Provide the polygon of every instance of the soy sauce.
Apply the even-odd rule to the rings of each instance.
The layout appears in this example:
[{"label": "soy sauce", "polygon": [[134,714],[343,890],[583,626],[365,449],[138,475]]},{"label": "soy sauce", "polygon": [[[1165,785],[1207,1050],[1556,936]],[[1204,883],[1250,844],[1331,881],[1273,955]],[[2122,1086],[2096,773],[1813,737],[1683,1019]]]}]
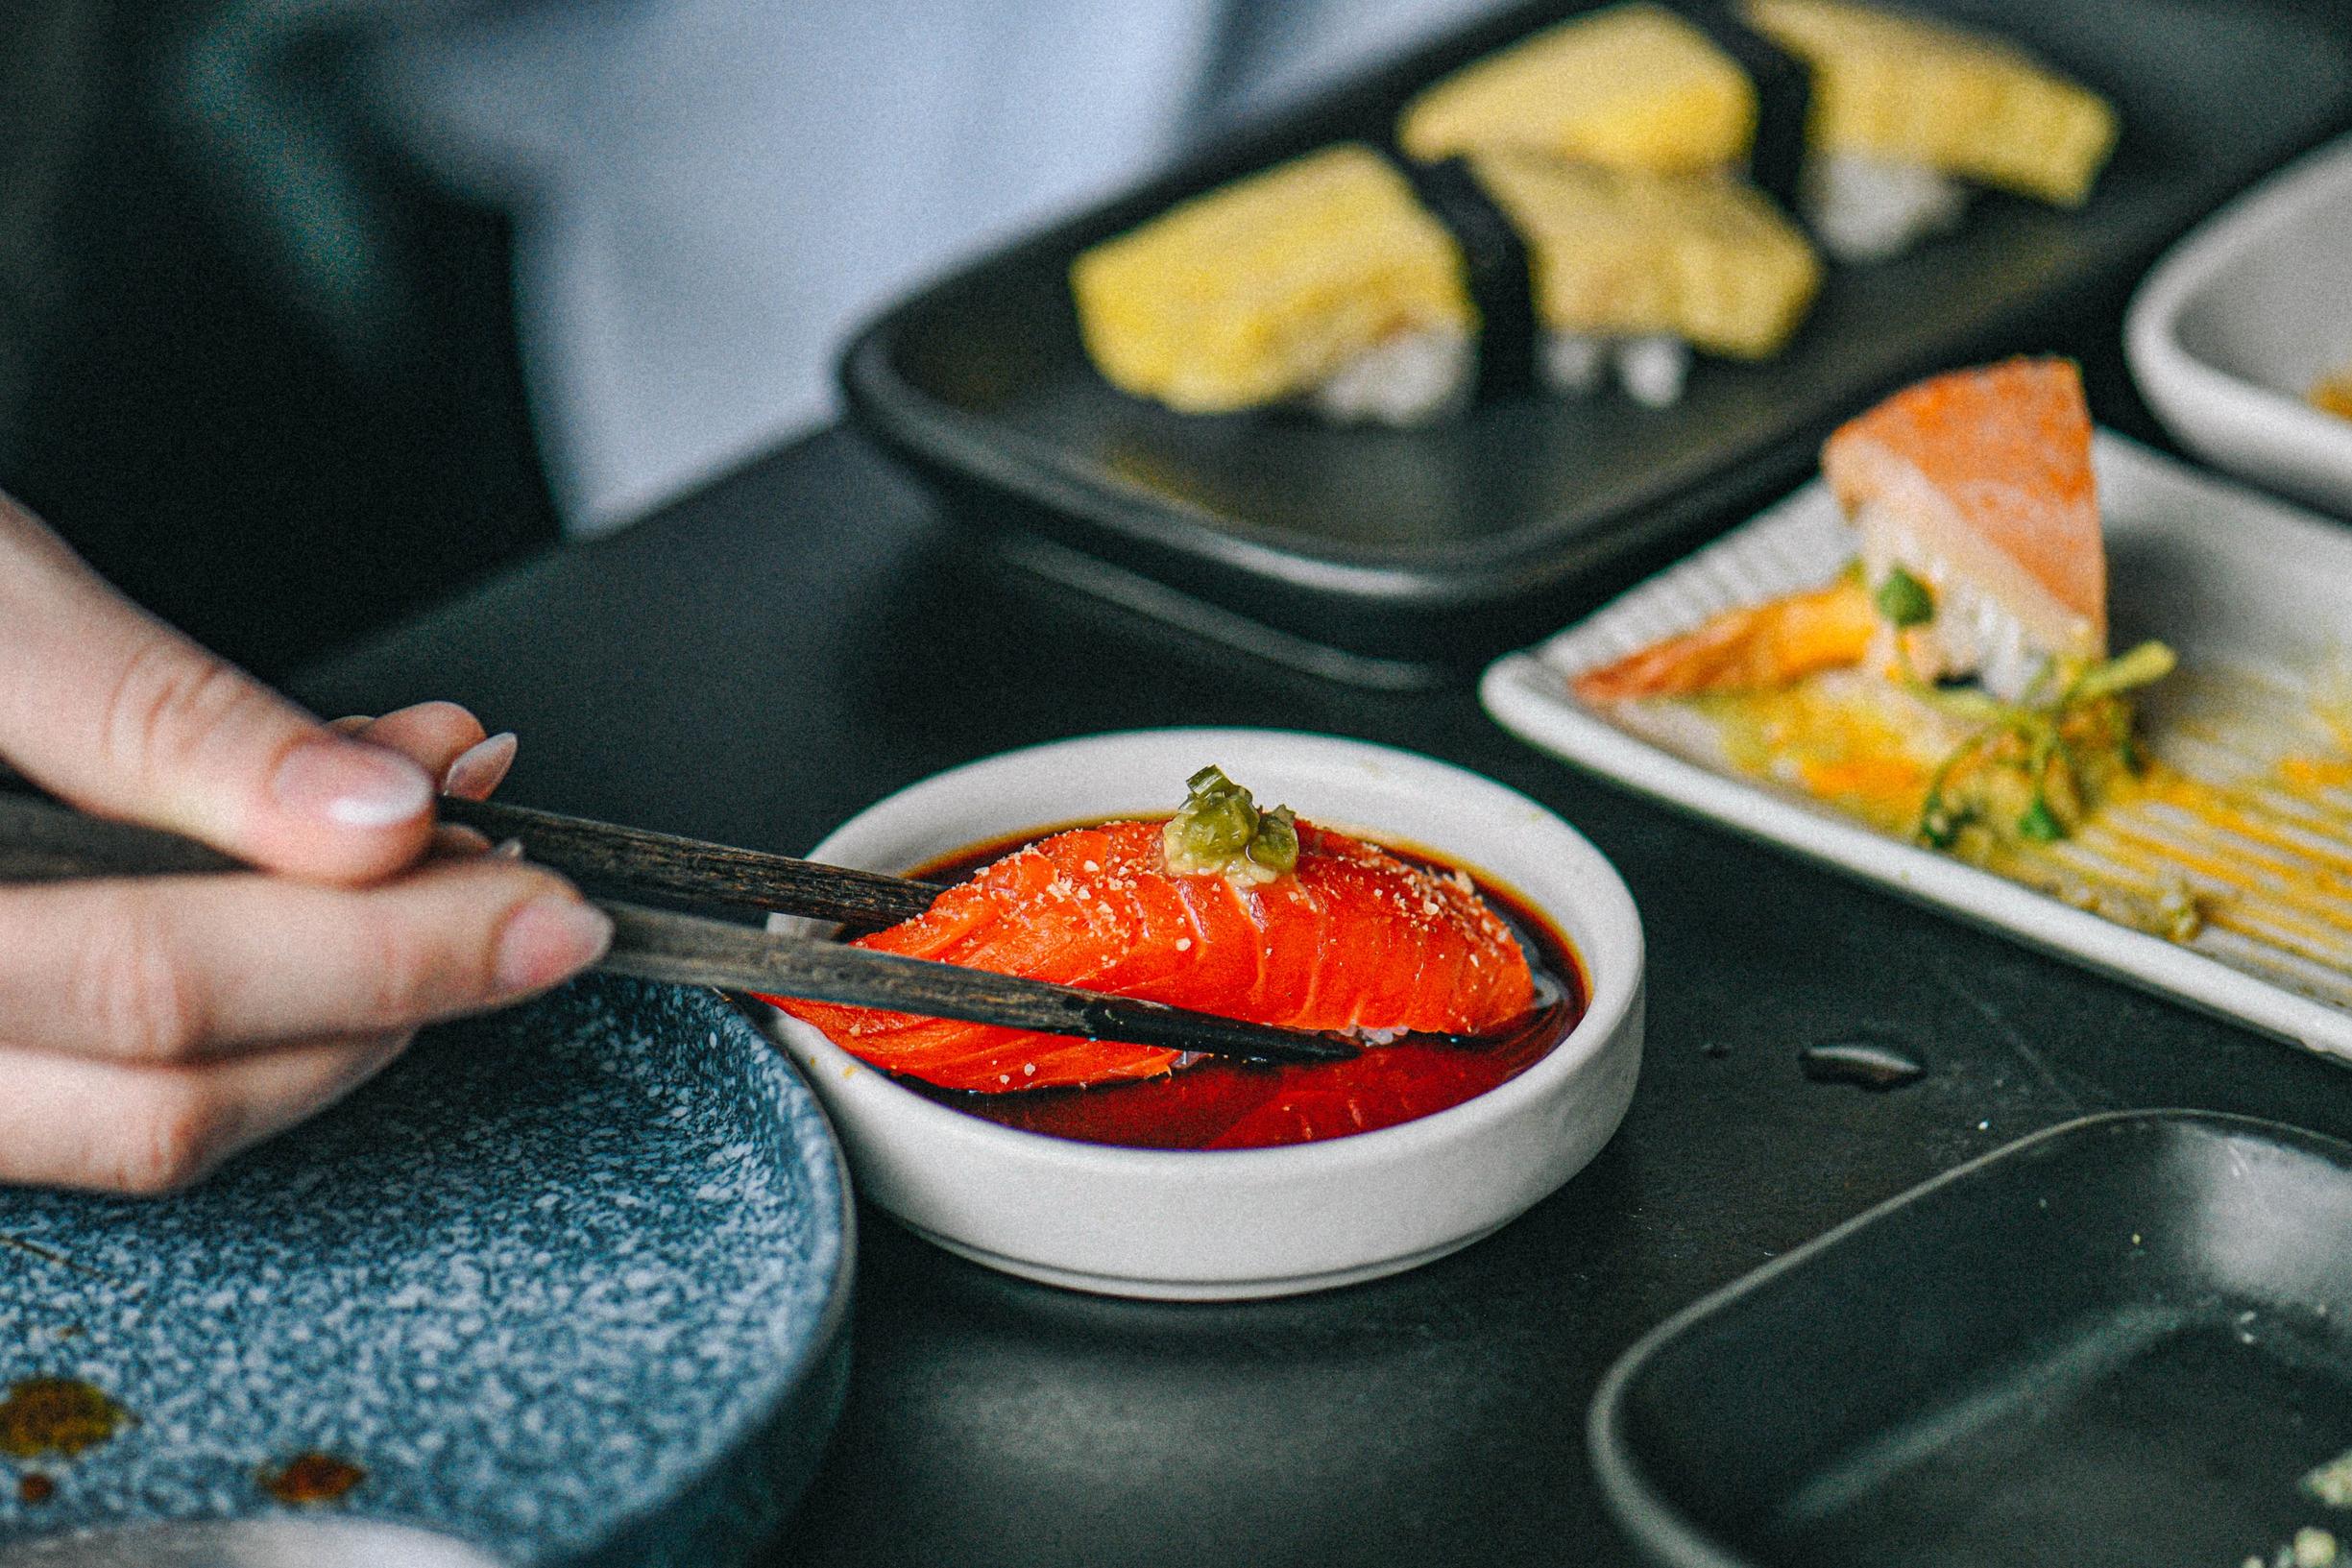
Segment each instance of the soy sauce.
[{"label": "soy sauce", "polygon": [[[1515,1027],[1470,1047],[1442,1037],[1407,1036],[1344,1063],[1275,1065],[1205,1057],[1164,1076],[1084,1088],[1048,1088],[994,1094],[944,1089],[904,1074],[896,1082],[958,1112],[1022,1130],[1082,1142],[1153,1149],[1227,1149],[1295,1145],[1375,1130],[1456,1106],[1520,1074],[1556,1048],[1585,1012],[1590,993],[1581,963],[1567,941],[1522,901],[1442,858],[1383,844],[1397,858],[1443,876],[1462,870],[1516,938],[1535,977],[1539,1005]],[[951,883],[1046,835],[1039,832],[991,843],[928,865],[913,875]]]}]

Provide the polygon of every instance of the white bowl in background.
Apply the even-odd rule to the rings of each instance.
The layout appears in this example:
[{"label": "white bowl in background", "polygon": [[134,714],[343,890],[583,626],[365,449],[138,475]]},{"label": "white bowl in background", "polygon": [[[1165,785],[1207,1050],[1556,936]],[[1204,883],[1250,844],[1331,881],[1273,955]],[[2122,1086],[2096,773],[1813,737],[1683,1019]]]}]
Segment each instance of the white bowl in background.
[{"label": "white bowl in background", "polygon": [[938,1245],[997,1268],[1060,1286],[1120,1295],[1204,1300],[1289,1294],[1372,1278],[1432,1260],[1487,1235],[1560,1187],[1604,1146],[1623,1117],[1639,1071],[1644,942],[1635,904],[1612,866],[1587,840],[1540,805],[1493,782],[1418,755],[1343,738],[1251,729],[1142,731],[1079,738],[1005,754],[937,775],[867,808],[814,848],[817,860],[897,873],[1007,836],[1089,820],[1165,815],[1180,803],[1188,775],[1213,761],[1268,804],[1286,803],[1314,822],[1430,853],[1508,890],[1570,940],[1591,989],[1587,1013],[1558,1047],[1519,1075],[1454,1108],[1376,1131],[1292,1146],[1205,1151],[1119,1148],[1029,1133],[967,1115],[906,1089],[797,1021],[770,1009],[769,1025],[829,1109],[862,1194]]},{"label": "white bowl in background", "polygon": [[2179,442],[2204,459],[2258,484],[2344,514],[2352,514],[2352,422],[2310,406],[2306,394],[2320,376],[2352,368],[2352,135],[2309,155],[2219,210],[2170,251],[2138,288],[2125,318],[2125,352],[2141,393]]}]

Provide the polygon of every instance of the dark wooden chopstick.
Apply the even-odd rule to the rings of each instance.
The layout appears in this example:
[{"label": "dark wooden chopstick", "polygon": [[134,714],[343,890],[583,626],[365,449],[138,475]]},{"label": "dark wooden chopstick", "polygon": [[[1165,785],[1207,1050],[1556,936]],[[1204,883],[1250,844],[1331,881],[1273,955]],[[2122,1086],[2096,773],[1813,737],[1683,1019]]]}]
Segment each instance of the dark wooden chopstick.
[{"label": "dark wooden chopstick", "polygon": [[702,917],[606,903],[617,926],[613,951],[601,967],[618,973],[679,983],[695,983],[1108,1041],[1276,1062],[1322,1062],[1353,1059],[1361,1048],[1338,1036],[1262,1025],[1164,1004],[833,943],[797,940]]},{"label": "dark wooden chopstick", "polygon": [[527,857],[595,890],[638,898],[649,895],[704,904],[796,914],[864,927],[885,927],[923,913],[941,889],[935,884],[803,860],[499,803],[445,798],[441,804],[442,820],[473,828],[497,841],[519,839]]},{"label": "dark wooden chopstick", "polygon": [[[786,937],[718,920],[599,900],[617,929],[601,969],[668,982],[715,986],[1055,1033],[1273,1062],[1311,1063],[1352,1059],[1361,1048],[1337,1036],[1263,1025],[1146,1001],[825,942]],[[0,881],[55,880],[95,877],[209,874],[250,869],[231,857],[170,832],[98,819],[36,796],[0,795]],[[664,891],[683,891],[688,873],[679,870]],[[906,882],[923,890],[924,907],[938,889]],[[798,861],[788,863],[818,872],[836,870]],[[600,825],[557,818],[592,830]],[[717,849],[672,839],[692,849]]]},{"label": "dark wooden chopstick", "polygon": [[[630,898],[659,897],[706,905],[796,914],[863,928],[889,926],[923,913],[941,889],[937,884],[748,850],[506,804],[444,797],[438,807],[442,820],[473,828],[497,842],[519,840],[526,856],[595,891]],[[42,848],[118,857],[105,862],[108,873],[130,875],[242,869],[237,862],[194,843],[85,817],[87,826],[69,830],[45,819],[36,832],[18,817],[20,831],[0,841],[0,854],[36,855]],[[18,805],[20,798],[50,805],[0,762],[0,805]]]},{"label": "dark wooden chopstick", "polygon": [[0,793],[0,880],[22,882],[117,877],[219,874],[252,869],[241,862],[198,842],[171,832],[92,817],[36,794]]}]

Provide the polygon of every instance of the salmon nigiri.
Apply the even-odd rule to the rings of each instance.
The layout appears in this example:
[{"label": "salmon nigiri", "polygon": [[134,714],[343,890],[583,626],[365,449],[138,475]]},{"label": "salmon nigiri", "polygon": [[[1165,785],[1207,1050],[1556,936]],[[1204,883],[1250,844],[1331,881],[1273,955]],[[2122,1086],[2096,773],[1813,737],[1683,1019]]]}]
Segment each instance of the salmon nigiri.
[{"label": "salmon nigiri", "polygon": [[[2078,369],[2068,359],[2020,357],[1988,367],[1946,373],[1906,388],[1837,430],[1823,447],[1823,474],[1858,534],[1865,580],[1880,587],[1899,576],[1927,590],[1918,621],[1898,614],[1912,672],[1922,679],[1973,677],[1993,695],[2015,700],[2049,662],[2093,663],[2106,654],[2106,572],[2091,452],[2092,427]],[[1879,642],[1890,655],[1897,627],[1889,624]]]},{"label": "salmon nigiri", "polygon": [[1835,430],[1822,448],[1823,476],[1858,536],[1859,567],[1828,587],[1727,612],[1698,628],[1578,677],[1578,695],[1594,702],[1778,687],[1817,670],[1864,663],[1904,682],[1974,680],[1994,697],[2012,702],[2051,672],[2096,664],[2106,649],[2105,562],[2091,455],[2092,428],[2078,371],[2070,360],[2024,357],[1931,376],[1891,397]]},{"label": "salmon nigiri", "polygon": [[[1195,775],[1186,808],[1171,820],[1120,822],[1059,832],[995,861],[942,894],[923,915],[857,940],[857,945],[1303,1029],[1483,1034],[1519,1019],[1534,1005],[1533,975],[1514,936],[1467,881],[1409,863],[1374,845],[1292,818],[1287,809],[1258,812],[1247,792],[1212,767]],[[946,1088],[992,1092],[1150,1077],[1175,1069],[1176,1051],[780,998],[766,998],[868,1063]]]},{"label": "salmon nigiri", "polygon": [[1906,814],[1921,841],[1981,860],[2007,846],[2065,838],[2139,769],[2124,694],[2172,670],[2172,651],[2153,641],[2108,659],[2105,558],[2092,456],[2093,432],[2078,369],[2063,358],[2021,358],[1932,376],[1900,392],[1833,431],[1823,448],[1823,477],[1857,535],[1858,556],[1831,585],[1738,608],[1575,678],[1576,694],[1594,705],[1713,692],[1748,693],[1755,713],[1780,689],[1791,699],[1758,721],[1774,779],[1798,782],[1878,821]]}]

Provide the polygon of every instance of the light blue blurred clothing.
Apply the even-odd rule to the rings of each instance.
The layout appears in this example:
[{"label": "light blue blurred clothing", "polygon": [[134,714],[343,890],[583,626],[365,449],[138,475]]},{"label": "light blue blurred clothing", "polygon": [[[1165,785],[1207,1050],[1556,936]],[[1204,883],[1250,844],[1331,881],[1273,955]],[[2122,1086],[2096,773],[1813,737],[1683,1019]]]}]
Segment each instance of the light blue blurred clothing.
[{"label": "light blue blurred clothing", "polygon": [[344,26],[362,13],[371,31],[360,75],[376,122],[455,188],[514,216],[519,329],[547,470],[569,531],[585,534],[626,522],[687,487],[834,413],[832,359],[860,319],[957,260],[1132,181],[1223,120],[1264,109],[1491,4],[1492,0],[1144,0],[1109,5],[1062,0],[822,0],[796,4],[713,0],[327,0]]}]

